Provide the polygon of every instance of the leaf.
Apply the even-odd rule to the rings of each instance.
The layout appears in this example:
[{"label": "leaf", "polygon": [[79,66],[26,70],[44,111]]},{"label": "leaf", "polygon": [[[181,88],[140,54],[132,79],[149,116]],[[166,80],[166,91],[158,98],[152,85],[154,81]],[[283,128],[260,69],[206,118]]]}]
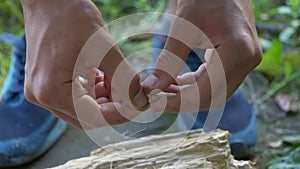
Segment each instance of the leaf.
[{"label": "leaf", "polygon": [[294,162],[299,163],[300,163],[300,147],[297,148],[291,152],[291,156]]},{"label": "leaf", "polygon": [[263,49],[266,50],[271,48],[272,44],[270,41],[264,38],[259,38],[260,43]]},{"label": "leaf", "polygon": [[291,101],[287,95],[280,94],[276,96],[275,99],[276,102],[282,111],[286,112],[285,113],[289,111],[290,109]]},{"label": "leaf", "polygon": [[299,0],[290,0],[289,4],[293,10],[297,11],[299,8]]},{"label": "leaf", "polygon": [[276,141],[270,142],[269,141],[268,146],[275,149],[280,147],[282,144],[283,143],[282,140],[278,140]]},{"label": "leaf", "polygon": [[283,111],[286,113],[290,112],[294,113],[292,112],[298,112],[299,110],[297,105],[298,103],[298,99],[297,95],[293,95],[289,96],[284,94],[278,94],[275,98],[275,100],[278,105],[281,109]]},{"label": "leaf", "polygon": [[291,162],[290,163],[287,159],[287,161],[279,162],[273,164],[268,167],[268,169],[296,169],[300,167],[300,164],[290,164]]},{"label": "leaf", "polygon": [[[300,20],[292,20],[290,24],[291,24],[291,26],[297,29],[300,25]],[[299,14],[300,14],[300,13],[299,12]]]},{"label": "leaf", "polygon": [[286,156],[278,158],[275,159],[271,161],[267,164],[267,168],[270,169],[296,169],[300,168],[300,147],[298,147]]},{"label": "leaf", "polygon": [[270,76],[275,76],[279,74],[283,73],[283,63],[282,52],[283,48],[281,43],[277,40],[273,40],[271,48],[268,51],[264,53],[263,58],[261,64],[255,69],[262,72]]},{"label": "leaf", "polygon": [[285,43],[289,43],[289,42],[291,38],[294,34],[296,31],[297,30],[293,27],[288,27],[286,28],[280,33],[279,38],[280,41]]},{"label": "leaf", "polygon": [[281,14],[292,15],[293,12],[291,8],[287,6],[281,6],[277,8],[277,14]]},{"label": "leaf", "polygon": [[298,69],[299,71],[300,67],[300,53],[290,53],[286,54],[283,58],[284,62],[288,62],[292,67],[294,72],[295,71]]},{"label": "leaf", "polygon": [[284,136],[283,138],[283,142],[293,145],[300,145],[300,135],[287,135],[289,136]]}]

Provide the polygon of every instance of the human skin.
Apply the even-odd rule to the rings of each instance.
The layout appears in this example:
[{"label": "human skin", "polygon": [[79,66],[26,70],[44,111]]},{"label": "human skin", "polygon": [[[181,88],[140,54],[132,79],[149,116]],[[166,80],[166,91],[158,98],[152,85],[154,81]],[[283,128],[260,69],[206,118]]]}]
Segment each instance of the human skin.
[{"label": "human skin", "polygon": [[[175,10],[168,10],[176,16],[170,31],[170,36],[176,38],[168,38],[164,49],[169,52],[162,52],[156,64],[156,68],[143,84],[143,88],[149,93],[157,89],[164,91],[152,97],[166,98],[167,102],[166,107],[162,107],[157,100],[151,103],[151,109],[155,111],[188,112],[191,106],[199,111],[209,109],[211,105],[211,100],[218,100],[216,106],[220,106],[238,87],[244,79],[246,75],[258,65],[261,60],[262,53],[256,33],[250,0],[191,0],[187,1],[181,0],[177,2],[173,0],[170,5],[175,6]],[[110,124],[117,124],[128,121],[118,110],[123,109],[129,104],[123,99],[113,100],[111,96],[112,91],[122,93],[120,88],[110,83],[115,69],[123,60],[122,55],[116,45],[109,53],[98,68],[105,73],[105,77],[94,71],[89,72],[87,76],[91,75],[87,80],[73,77],[74,65],[82,47],[89,37],[104,25],[101,14],[91,1],[87,0],[22,0],[25,16],[27,40],[28,44],[25,86],[25,95],[32,102],[46,108],[59,117],[75,126],[99,127]],[[191,48],[201,48],[210,49],[206,56],[206,62],[196,72],[188,73],[182,76],[177,76],[181,70]],[[138,83],[139,79],[136,75],[132,82],[132,88],[130,96],[135,108],[143,108],[147,99]],[[90,113],[86,119],[80,121],[75,112],[72,96],[72,84],[78,89],[76,97]],[[212,43],[207,43],[203,35],[196,32],[182,21],[182,19],[191,23],[202,31]],[[225,88],[226,92],[223,100],[223,92],[213,92],[217,95],[212,96],[211,86],[215,86],[219,89]],[[130,66],[125,64],[129,76],[134,75],[135,71]],[[102,114],[108,123],[102,123],[96,114]],[[180,100],[188,100],[189,104],[182,108]],[[215,80],[211,85],[209,72],[213,72]],[[180,56],[181,62],[175,59],[175,55]],[[224,73],[226,80],[218,75]],[[222,63],[221,72],[218,60]],[[138,100],[142,100],[141,103],[133,103]],[[226,86],[217,86],[224,83]],[[181,96],[189,96],[182,99]],[[134,117],[134,113],[128,116]],[[95,88],[96,94],[92,92]],[[183,39],[184,43],[179,40]]]},{"label": "human skin", "polygon": [[[248,73],[261,62],[262,52],[258,39],[252,11],[251,0],[184,0],[171,0],[169,3],[169,13],[175,15],[169,17],[173,20],[169,35],[165,45],[164,50],[160,55],[155,65],[155,69],[151,75],[143,82],[143,87],[150,93],[157,93],[150,96],[151,107],[153,111],[161,112],[165,111],[174,112],[193,112],[207,110],[211,108],[218,108],[223,105],[225,101],[240,85]],[[200,66],[196,72],[188,73],[182,76],[178,76],[192,48],[208,49],[205,58],[206,62]],[[160,98],[164,98],[166,103],[166,107],[161,104]],[[182,107],[182,101],[189,102]],[[201,30],[202,34],[198,32],[196,29]],[[187,22],[192,24],[194,26],[190,26]],[[225,78],[221,77],[223,72]]]},{"label": "human skin", "polygon": [[[126,122],[130,120],[124,117],[121,113],[129,113],[129,111],[125,112],[118,111],[127,106],[133,113],[127,116],[133,117],[137,115],[136,109],[141,110],[147,105],[148,99],[140,84],[140,80],[135,71],[124,59],[122,54],[117,45],[115,45],[104,26],[104,22],[100,12],[94,4],[89,0],[22,0],[22,4],[25,18],[25,25],[27,45],[27,54],[25,72],[25,94],[27,98],[31,102],[47,109],[58,117],[79,128],[88,128],[101,127],[107,125],[117,124]],[[76,63],[82,48],[88,39],[101,28],[103,36],[102,42],[111,43],[111,48],[104,57],[100,65],[96,65],[87,60],[89,66],[84,71],[74,73],[75,64],[86,64],[84,63]],[[118,100],[112,100],[111,93],[113,91],[117,94],[123,91],[122,84],[114,85],[110,84],[115,70],[122,61],[125,71],[124,76],[133,77],[130,86],[129,94],[130,99],[128,100],[119,96]],[[85,112],[76,112],[74,104],[78,104],[85,110],[79,109]],[[77,77],[80,75],[86,75],[91,77],[86,79]],[[78,113],[84,114],[85,119],[80,119]],[[100,113],[107,122],[99,120]],[[104,72],[104,76],[100,74],[95,67]]]}]

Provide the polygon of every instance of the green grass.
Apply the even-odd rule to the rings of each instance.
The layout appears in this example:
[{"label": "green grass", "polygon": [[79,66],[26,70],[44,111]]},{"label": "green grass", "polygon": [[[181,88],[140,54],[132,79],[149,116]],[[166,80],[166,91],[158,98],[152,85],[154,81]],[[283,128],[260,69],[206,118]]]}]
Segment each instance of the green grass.
[{"label": "green grass", "polygon": [[[131,14],[137,12],[143,12],[152,11],[160,12],[164,9],[166,5],[166,1],[159,1],[157,0],[153,1],[137,0],[139,1],[133,0],[120,1],[116,0],[93,0],[96,4],[101,10],[103,16],[106,22],[110,21],[127,14]],[[24,30],[24,22],[20,0],[0,0],[0,33],[7,32],[19,35],[19,36],[23,34]],[[11,47],[0,41],[0,97],[1,95],[1,90],[7,75],[10,66],[11,56]],[[148,40],[141,42],[133,42],[126,40],[126,42],[120,44],[121,47],[125,55],[127,55],[133,52],[143,49],[151,47],[152,40],[148,39]],[[112,32],[113,34],[115,33],[123,29],[119,29]],[[149,20],[150,18],[146,18]]]},{"label": "green grass", "polygon": [[11,49],[12,48],[7,45],[1,42],[0,45],[0,97],[2,92],[2,87],[4,83],[10,66],[11,58],[10,53]]},{"label": "green grass", "polygon": [[[21,6],[20,0],[1,0],[0,3],[0,33],[7,32],[19,35],[22,35],[24,30],[24,21]],[[11,50],[12,48],[8,45],[2,42],[0,42],[0,97],[2,92],[2,88],[6,78],[10,66],[11,56]]]}]

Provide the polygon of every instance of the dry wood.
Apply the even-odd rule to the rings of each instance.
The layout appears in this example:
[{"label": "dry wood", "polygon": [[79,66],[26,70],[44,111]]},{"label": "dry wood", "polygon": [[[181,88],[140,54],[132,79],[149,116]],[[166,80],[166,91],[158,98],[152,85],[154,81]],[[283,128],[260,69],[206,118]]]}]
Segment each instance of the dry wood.
[{"label": "dry wood", "polygon": [[253,168],[249,161],[240,161],[234,160],[232,155],[230,154],[230,150],[228,142],[229,133],[225,131],[217,130],[211,133],[205,133],[201,130],[195,130],[191,131],[165,135],[151,136],[141,138],[108,145],[92,152],[90,156],[78,159],[72,160],[61,166],[55,167],[55,169],[108,169],[112,168],[117,169],[129,168],[140,169],[154,169],[158,168],[167,169],[178,169],[195,168],[193,169],[205,168],[224,169],[228,168],[233,169],[237,168],[246,169]]}]

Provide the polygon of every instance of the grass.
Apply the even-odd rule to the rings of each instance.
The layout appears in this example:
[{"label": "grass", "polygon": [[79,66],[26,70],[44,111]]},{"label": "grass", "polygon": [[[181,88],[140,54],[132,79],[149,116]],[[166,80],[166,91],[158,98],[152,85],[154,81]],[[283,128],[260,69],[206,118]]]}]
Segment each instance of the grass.
[{"label": "grass", "polygon": [[[18,35],[22,35],[24,30],[24,21],[21,6],[21,4],[19,0],[3,0],[1,1],[0,2],[0,18],[1,16],[0,25],[0,33],[5,32],[13,33]],[[8,45],[2,42],[0,42],[0,97],[2,92],[2,87],[5,81],[7,74],[9,70],[11,58],[11,46]]]},{"label": "grass", "polygon": [[0,96],[3,94],[1,94],[2,92],[2,87],[4,83],[9,70],[11,60],[10,51],[11,51],[11,47],[8,46],[1,42],[0,45],[0,66],[1,64],[0,69]]},{"label": "grass", "polygon": [[[0,17],[2,18],[0,21],[0,33],[5,32],[13,33],[18,35],[22,35],[24,31],[24,23],[23,16],[21,8],[20,0],[2,0],[0,3]],[[11,47],[0,41],[0,99],[1,97],[1,91],[7,75],[9,70],[11,58]],[[119,43],[120,46],[125,56],[127,56],[132,53],[146,48],[150,48],[152,43],[151,38],[141,42],[133,41],[127,39]],[[159,3],[155,6],[150,6],[146,4],[147,8],[151,8],[149,11],[156,9],[155,11],[159,12],[163,11],[165,4],[163,3]],[[120,24],[117,29],[112,29],[111,32],[113,37],[120,35],[124,30]],[[105,19],[109,18],[111,11],[101,11]],[[143,18],[143,21],[147,23],[153,23],[153,20],[155,20],[158,18]],[[127,4],[130,5],[134,4],[136,5],[140,3],[146,3],[143,1],[139,1],[138,3],[135,1],[129,2],[133,4]],[[144,59],[148,60],[150,59],[142,56],[140,56]],[[115,5],[120,5],[118,0]],[[114,5],[114,3],[110,2],[109,5]],[[139,21],[138,19],[134,21]],[[129,22],[134,22],[133,20]],[[120,30],[123,30],[121,33]]]}]

